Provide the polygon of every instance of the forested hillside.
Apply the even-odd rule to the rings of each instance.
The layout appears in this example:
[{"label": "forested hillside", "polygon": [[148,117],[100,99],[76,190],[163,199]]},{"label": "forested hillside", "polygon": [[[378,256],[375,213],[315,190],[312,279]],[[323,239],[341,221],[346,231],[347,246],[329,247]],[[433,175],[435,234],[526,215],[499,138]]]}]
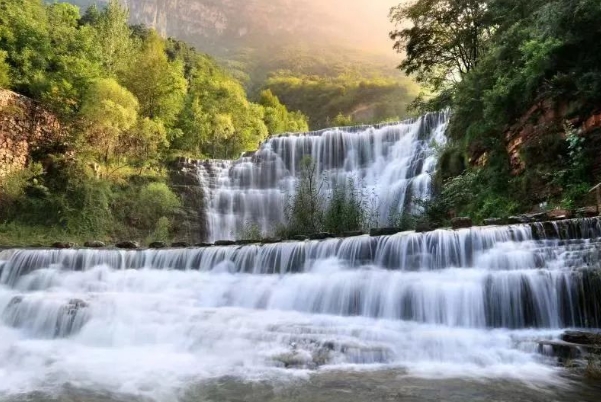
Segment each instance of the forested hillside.
[{"label": "forested hillside", "polygon": [[[165,185],[164,163],[176,156],[191,155],[197,158],[235,158],[243,151],[252,150],[270,134],[287,131],[307,131],[307,120],[301,113],[289,112],[270,91],[264,91],[254,103],[248,100],[243,86],[210,57],[197,52],[183,42],[160,37],[154,30],[139,26],[128,26],[128,12],[113,0],[104,9],[90,8],[82,15],[77,7],[66,3],[45,4],[40,0],[0,0],[0,88],[11,89],[36,101],[46,111],[58,118],[62,133],[60,144],[50,144],[30,155],[27,170],[11,172],[0,181],[0,234],[15,236],[18,230],[48,232],[44,227],[59,228],[77,237],[86,235],[113,236],[126,232],[138,238],[157,232],[162,236],[169,234],[172,221],[179,208],[179,200]],[[7,106],[1,113],[6,121],[25,112]]]},{"label": "forested hillside", "polygon": [[[298,1],[278,0],[227,1],[193,0],[178,1],[130,0],[122,2],[131,10],[131,22],[156,28],[162,35],[178,38],[213,56],[244,84],[251,99],[258,99],[262,90],[271,89],[289,108],[303,111],[308,116],[311,129],[323,128],[334,121],[362,123],[403,118],[407,115],[406,105],[417,94],[417,86],[394,68],[400,60],[391,50],[392,45],[387,36],[391,26],[387,18],[388,8],[394,4],[394,0],[357,0],[352,2],[305,0]],[[91,0],[70,0],[85,7],[95,2]],[[367,90],[370,99],[361,98]],[[99,6],[103,6],[105,0],[99,0]]]},{"label": "forested hillside", "polygon": [[408,5],[402,4],[393,10],[393,20],[402,25],[393,35],[397,49],[407,55],[401,66],[402,70],[413,75],[436,96],[419,98],[415,104],[424,111],[450,107],[453,113],[448,133],[451,141],[441,153],[438,179],[438,198],[428,208],[435,220],[446,220],[450,214],[470,215],[478,219],[528,211],[540,204],[544,208],[560,207],[569,209],[595,202],[590,188],[601,180],[601,24],[601,3],[597,0],[537,0],[525,2],[521,0],[490,0],[468,1],[446,0],[419,0]]}]

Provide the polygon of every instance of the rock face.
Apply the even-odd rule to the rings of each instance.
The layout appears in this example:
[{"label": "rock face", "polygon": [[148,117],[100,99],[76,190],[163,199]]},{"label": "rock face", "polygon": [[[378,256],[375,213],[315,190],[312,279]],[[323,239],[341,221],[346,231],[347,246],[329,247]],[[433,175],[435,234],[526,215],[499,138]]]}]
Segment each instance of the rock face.
[{"label": "rock face", "polygon": [[115,245],[117,248],[124,249],[137,249],[139,248],[139,244],[137,242],[133,241],[122,241],[124,242],[120,242]]},{"label": "rock face", "polygon": [[26,166],[30,154],[36,152],[47,153],[47,150],[61,148],[64,135],[56,117],[41,108],[39,104],[31,99],[8,90],[0,90],[0,178],[13,171],[22,169]]},{"label": "rock face", "polygon": [[401,228],[373,228],[371,229],[370,230],[370,236],[383,236],[392,235],[401,232]]},{"label": "rock face", "polygon": [[100,241],[88,241],[84,243],[84,247],[91,248],[102,248],[106,247],[106,244],[104,242]]},{"label": "rock face", "polygon": [[[347,44],[380,45],[385,51],[386,40],[373,40],[373,26],[382,23],[391,4],[366,0],[354,0],[352,6],[345,9],[346,18],[342,17],[339,10],[345,3],[341,0],[332,0],[319,2],[305,0],[121,0],[129,9],[132,22],[155,28],[161,35],[175,37],[190,43],[200,50],[219,56],[223,56],[234,53],[238,50],[260,44],[267,46],[273,43],[289,42],[295,38],[303,38],[309,43],[320,43],[336,41],[343,41]],[[72,0],[72,2],[85,6],[96,3],[105,4],[108,0]],[[354,21],[353,31],[346,29],[349,19]],[[386,28],[381,31],[385,36]]]},{"label": "rock face", "polygon": [[583,345],[601,345],[601,333],[590,332],[574,331],[567,331],[562,334],[561,339],[565,342]]},{"label": "rock face", "polygon": [[215,246],[229,246],[236,245],[236,243],[235,241],[227,240],[219,240],[214,243]]},{"label": "rock face", "polygon": [[204,203],[205,203],[204,193],[199,181],[197,170],[197,161],[184,158],[179,158],[169,166],[170,170],[170,187],[180,198],[182,202],[182,208],[176,219],[177,236],[192,244],[204,242],[206,237],[207,228]]},{"label": "rock face", "polygon": [[465,217],[460,217],[456,218],[453,218],[451,222],[453,230],[454,229],[472,228],[473,224],[471,218]]}]

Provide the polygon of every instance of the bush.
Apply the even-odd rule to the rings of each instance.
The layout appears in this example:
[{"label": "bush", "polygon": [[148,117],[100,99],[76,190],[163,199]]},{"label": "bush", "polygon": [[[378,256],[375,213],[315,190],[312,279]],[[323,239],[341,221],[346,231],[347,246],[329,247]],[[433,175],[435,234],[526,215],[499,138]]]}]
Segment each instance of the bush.
[{"label": "bush", "polygon": [[285,212],[288,223],[288,236],[303,235],[314,233],[321,231],[323,226],[324,207],[320,193],[323,186],[324,182],[317,177],[317,168],[315,163],[310,157],[306,157],[301,161],[300,168],[300,172],[295,189],[294,195],[292,196],[287,204]]},{"label": "bush", "polygon": [[157,182],[153,182],[142,186],[141,188],[130,183],[121,191],[112,207],[115,214],[121,221],[134,228],[148,233],[155,229],[161,218],[165,217],[169,219],[176,213],[181,204],[180,200],[176,194],[172,192],[166,184]]},{"label": "bush", "polygon": [[347,184],[336,185],[332,188],[329,202],[324,214],[324,230],[328,232],[340,235],[345,232],[355,231],[363,229],[367,220],[366,213],[366,206],[362,196],[357,190],[352,180],[349,180]]}]

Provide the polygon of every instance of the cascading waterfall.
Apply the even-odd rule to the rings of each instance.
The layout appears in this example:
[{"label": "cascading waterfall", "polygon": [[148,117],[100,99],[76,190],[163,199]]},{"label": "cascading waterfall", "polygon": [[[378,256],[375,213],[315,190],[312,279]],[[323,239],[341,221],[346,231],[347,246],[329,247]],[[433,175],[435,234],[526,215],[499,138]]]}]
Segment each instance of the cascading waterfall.
[{"label": "cascading waterfall", "polygon": [[235,239],[248,225],[256,224],[266,236],[279,224],[284,223],[286,199],[294,192],[295,184],[303,158],[308,157],[315,163],[317,171],[316,176],[325,182],[324,189],[351,182],[369,198],[381,226],[386,226],[391,211],[402,212],[412,197],[419,199],[428,198],[430,191],[430,176],[436,165],[434,146],[445,141],[444,134],[448,119],[448,113],[432,113],[415,119],[393,124],[330,129],[296,135],[285,135],[268,139],[257,152],[236,161],[209,161],[199,164],[199,179],[207,199],[206,206],[208,241]]},{"label": "cascading waterfall", "polygon": [[0,395],[39,389],[66,382],[157,397],[194,380],[222,376],[261,377],[323,367],[403,367],[415,374],[475,375],[534,380],[554,379],[555,369],[536,353],[536,339],[558,336],[564,327],[601,327],[601,277],[597,274],[601,258],[601,220],[593,218],[552,223],[435,231],[428,233],[407,232],[383,237],[360,236],[341,239],[241,246],[136,251],[79,249],[73,250],[7,250],[0,252],[0,372]]}]

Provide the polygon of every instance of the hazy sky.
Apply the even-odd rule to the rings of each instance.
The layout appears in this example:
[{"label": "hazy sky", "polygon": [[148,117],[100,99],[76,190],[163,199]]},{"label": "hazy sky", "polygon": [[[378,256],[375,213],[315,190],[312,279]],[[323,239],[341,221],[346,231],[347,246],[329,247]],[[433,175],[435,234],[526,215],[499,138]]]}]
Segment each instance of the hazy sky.
[{"label": "hazy sky", "polygon": [[316,9],[323,9],[326,14],[336,16],[337,24],[343,24],[349,32],[349,36],[355,41],[361,41],[363,44],[373,46],[380,50],[386,50],[391,51],[392,46],[392,42],[388,37],[388,33],[395,27],[388,19],[389,9],[404,0],[308,0],[313,4]]}]

